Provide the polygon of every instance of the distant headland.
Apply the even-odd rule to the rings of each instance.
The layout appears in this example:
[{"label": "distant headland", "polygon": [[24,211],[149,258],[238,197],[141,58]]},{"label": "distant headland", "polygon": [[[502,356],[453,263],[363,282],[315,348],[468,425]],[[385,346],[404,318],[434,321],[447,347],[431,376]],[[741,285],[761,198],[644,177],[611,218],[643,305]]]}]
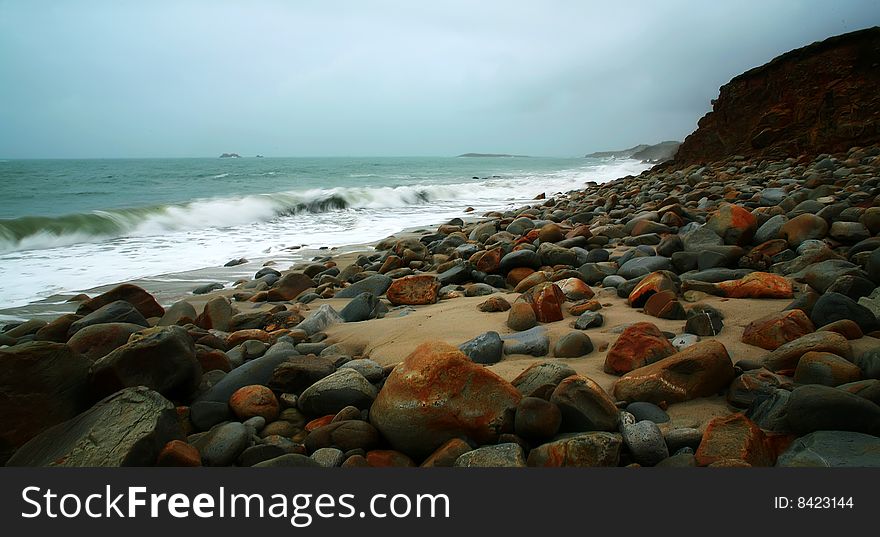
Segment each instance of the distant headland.
[{"label": "distant headland", "polygon": [[623,158],[640,160],[654,162],[666,161],[672,159],[681,143],[677,141],[664,141],[654,145],[642,144],[627,149],[610,151],[596,152],[585,155],[588,158]]},{"label": "distant headland", "polygon": [[234,153],[222,153],[219,158],[241,158],[240,154]]}]

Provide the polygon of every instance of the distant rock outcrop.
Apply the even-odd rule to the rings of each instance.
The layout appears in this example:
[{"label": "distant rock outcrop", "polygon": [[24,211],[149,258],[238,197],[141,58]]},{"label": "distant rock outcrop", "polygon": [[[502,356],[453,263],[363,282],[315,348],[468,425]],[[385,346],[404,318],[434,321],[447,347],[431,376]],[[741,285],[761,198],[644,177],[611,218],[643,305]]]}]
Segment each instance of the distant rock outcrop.
[{"label": "distant rock outcrop", "polygon": [[700,119],[697,130],[687,137],[676,154],[671,166],[676,168],[720,160],[735,154],[750,157],[784,157],[848,151],[851,146],[864,146],[880,143],[880,28],[873,27],[827,39],[786,53],[761,66],[745,72],[721,87],[718,99],[713,101],[713,110]]},{"label": "distant rock outcrop", "polygon": [[585,156],[588,158],[617,158],[634,159],[653,162],[661,162],[671,159],[680,145],[680,142],[674,141],[664,141],[654,145],[642,144],[626,149],[591,153]]},{"label": "distant rock outcrop", "polygon": [[222,153],[219,158],[241,158],[240,154],[234,153]]}]

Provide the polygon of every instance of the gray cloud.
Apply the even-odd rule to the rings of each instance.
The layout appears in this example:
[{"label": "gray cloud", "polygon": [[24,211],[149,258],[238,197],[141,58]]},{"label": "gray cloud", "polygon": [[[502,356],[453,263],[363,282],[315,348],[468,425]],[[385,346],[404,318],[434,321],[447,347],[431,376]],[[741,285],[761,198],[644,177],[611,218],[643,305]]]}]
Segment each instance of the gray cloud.
[{"label": "gray cloud", "polygon": [[283,156],[312,155],[441,155],[472,151],[499,151],[543,155],[577,155],[590,151],[684,137],[706,111],[719,86],[737,74],[783,52],[829,36],[880,23],[879,1],[602,2],[531,1],[435,2],[103,2],[86,0],[74,3],[0,0],[0,157],[213,156],[222,151]]}]

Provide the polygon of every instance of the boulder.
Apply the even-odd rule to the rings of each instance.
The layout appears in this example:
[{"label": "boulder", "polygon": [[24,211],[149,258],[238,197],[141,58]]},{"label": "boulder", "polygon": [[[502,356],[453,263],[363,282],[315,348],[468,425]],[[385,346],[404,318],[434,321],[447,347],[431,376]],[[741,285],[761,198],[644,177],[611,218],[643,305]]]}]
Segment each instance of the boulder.
[{"label": "boulder", "polygon": [[377,394],[376,388],[360,373],[354,369],[348,368],[341,368],[335,372],[319,380],[303,391],[298,400],[298,407],[306,414],[312,416],[320,416],[336,413],[348,406],[354,406],[360,409],[369,408]]},{"label": "boulder", "polygon": [[417,305],[432,304],[437,302],[440,286],[440,281],[433,275],[422,274],[416,275],[406,276],[393,281],[386,293],[388,300],[394,305]]},{"label": "boulder", "polygon": [[335,293],[334,298],[353,298],[364,292],[368,292],[377,297],[383,295],[391,285],[393,281],[391,277],[381,274],[376,274],[367,277]]},{"label": "boulder", "polygon": [[88,467],[151,466],[156,463],[159,453],[169,441],[182,438],[182,432],[174,405],[158,393],[142,386],[124,389],[102,400],[88,410],[71,419],[47,429],[22,446],[8,462],[6,466],[55,466]]},{"label": "boulder", "polygon": [[610,348],[605,358],[604,369],[607,373],[620,375],[650,364],[668,356],[675,354],[676,350],[665,336],[653,323],[640,322],[627,327]]},{"label": "boulder", "polygon": [[223,331],[229,331],[231,328],[231,320],[235,313],[229,301],[226,297],[219,296],[212,299],[206,303],[201,314],[199,314],[194,323],[201,328],[208,329],[213,329]]},{"label": "boulder", "polygon": [[144,330],[144,326],[130,323],[103,323],[85,327],[76,332],[67,342],[70,348],[92,361],[96,361],[116,349],[126,344],[132,334]]},{"label": "boulder", "polygon": [[858,366],[847,360],[834,354],[825,352],[807,352],[799,359],[794,375],[794,381],[799,384],[819,384],[827,386],[836,386],[860,380],[862,375]]},{"label": "boulder", "polygon": [[306,290],[315,287],[315,282],[308,276],[302,273],[291,272],[282,276],[268,292],[268,301],[288,301],[293,300]]},{"label": "boulder", "polygon": [[880,322],[871,310],[841,293],[829,292],[822,295],[814,305],[811,314],[811,319],[816,326],[820,326],[843,319],[849,319],[857,323],[864,333],[868,333],[880,328]]},{"label": "boulder", "polygon": [[729,355],[724,345],[715,340],[706,340],[697,343],[673,355],[627,373],[615,382],[612,390],[615,398],[628,401],[645,401],[657,404],[664,402],[670,404],[713,395],[727,387],[733,379],[735,374]]},{"label": "boulder", "polygon": [[803,311],[799,309],[793,309],[767,315],[748,324],[744,330],[741,340],[742,342],[769,350],[774,350],[783,345],[815,331],[814,325]]},{"label": "boulder", "polygon": [[781,454],[777,460],[776,465],[780,467],[826,467],[830,468],[849,467],[880,467],[880,438],[862,433],[842,431],[816,431],[795,440],[785,452]]},{"label": "boulder", "polygon": [[549,351],[549,337],[547,329],[541,326],[537,326],[531,329],[501,336],[503,343],[503,351],[505,355],[518,354],[524,354],[538,357],[546,355]]},{"label": "boulder", "polygon": [[186,330],[177,326],[169,326],[150,329],[132,336],[129,342],[94,362],[90,372],[92,386],[96,393],[105,396],[127,387],[145,386],[169,397],[187,395],[197,388],[201,379],[202,371],[201,366],[196,357],[195,346]]},{"label": "boulder", "polygon": [[722,238],[725,244],[743,246],[750,243],[757,229],[757,221],[754,215],[746,209],[738,205],[730,204],[722,204],[719,209],[711,214],[706,222],[706,226]]},{"label": "boulder", "polygon": [[618,410],[612,398],[596,383],[590,378],[578,375],[573,375],[561,381],[554,390],[549,401],[559,407],[562,417],[561,430],[565,432],[604,431],[616,431],[618,423]]},{"label": "boulder", "polygon": [[727,416],[715,418],[708,424],[701,443],[695,454],[697,465],[704,466],[729,459],[744,461],[752,466],[772,466],[775,462],[775,454],[764,433],[757,425],[742,414],[738,413]]},{"label": "boulder", "polygon": [[786,409],[786,420],[791,431],[799,436],[822,430],[831,431],[848,431],[859,432],[876,436],[880,435],[880,406],[862,397],[837,388],[818,385],[804,385],[796,388],[791,392]]},{"label": "boulder", "polygon": [[446,441],[459,436],[469,437],[482,444],[494,442],[499,434],[512,431],[515,408],[521,396],[513,386],[482,366],[475,364],[457,349],[441,342],[427,342],[416,348],[387,378],[370,411],[370,420],[394,448],[418,460],[430,454]]},{"label": "boulder", "polygon": [[122,284],[114,288],[82,303],[78,306],[76,314],[86,316],[113,302],[121,300],[130,304],[145,318],[158,317],[162,317],[166,311],[159,305],[155,298],[143,289],[133,284]]},{"label": "boulder", "polygon": [[763,367],[774,372],[786,372],[793,373],[801,356],[810,351],[819,352],[829,352],[849,359],[852,355],[852,349],[847,339],[841,335],[834,332],[821,331],[808,334],[779,347],[764,357],[762,363]]},{"label": "boulder", "polygon": [[323,304],[316,310],[311,313],[300,323],[295,326],[293,330],[303,330],[309,336],[323,331],[334,324],[344,322],[344,319],[328,304]]},{"label": "boulder", "polygon": [[4,424],[0,430],[0,464],[6,461],[18,447],[49,427],[70,419],[87,408],[91,400],[88,388],[88,370],[92,362],[64,344],[51,342],[29,342],[0,350],[0,423]]},{"label": "boulder", "polygon": [[556,284],[550,282],[546,282],[537,285],[531,288],[521,295],[521,300],[529,304],[534,311],[537,321],[543,323],[559,321],[563,319],[562,306],[565,300],[565,296],[562,291]]},{"label": "boulder", "polygon": [[575,358],[587,355],[595,349],[589,335],[579,331],[573,331],[565,334],[559,338],[554,346],[553,355],[558,358]]},{"label": "boulder", "polygon": [[149,325],[145,318],[136,308],[126,301],[118,300],[105,305],[79,319],[71,324],[68,331],[68,335],[72,337],[79,331],[86,327],[99,324],[114,323],[129,323],[138,325],[142,327],[148,327]]},{"label": "boulder", "polygon": [[526,464],[531,467],[616,467],[619,462],[622,443],[620,435],[606,432],[588,432],[562,438],[539,446],[531,450]]},{"label": "boulder", "polygon": [[566,378],[576,374],[575,370],[566,364],[559,362],[540,362],[531,365],[512,381],[512,385],[525,397],[537,397],[548,400],[558,384]]}]

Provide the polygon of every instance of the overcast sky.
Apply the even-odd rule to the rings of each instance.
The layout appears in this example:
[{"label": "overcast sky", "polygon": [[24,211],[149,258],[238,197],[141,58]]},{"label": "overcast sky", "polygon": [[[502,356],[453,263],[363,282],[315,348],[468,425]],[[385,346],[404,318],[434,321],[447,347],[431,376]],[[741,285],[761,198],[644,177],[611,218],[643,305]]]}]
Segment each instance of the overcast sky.
[{"label": "overcast sky", "polygon": [[641,1],[350,1],[227,2],[223,1],[54,2],[0,0],[0,158],[214,156],[222,152],[276,156],[453,155],[470,151],[568,156],[686,137],[709,107],[721,83],[786,51],[837,34],[880,24],[880,3],[876,0]]}]

